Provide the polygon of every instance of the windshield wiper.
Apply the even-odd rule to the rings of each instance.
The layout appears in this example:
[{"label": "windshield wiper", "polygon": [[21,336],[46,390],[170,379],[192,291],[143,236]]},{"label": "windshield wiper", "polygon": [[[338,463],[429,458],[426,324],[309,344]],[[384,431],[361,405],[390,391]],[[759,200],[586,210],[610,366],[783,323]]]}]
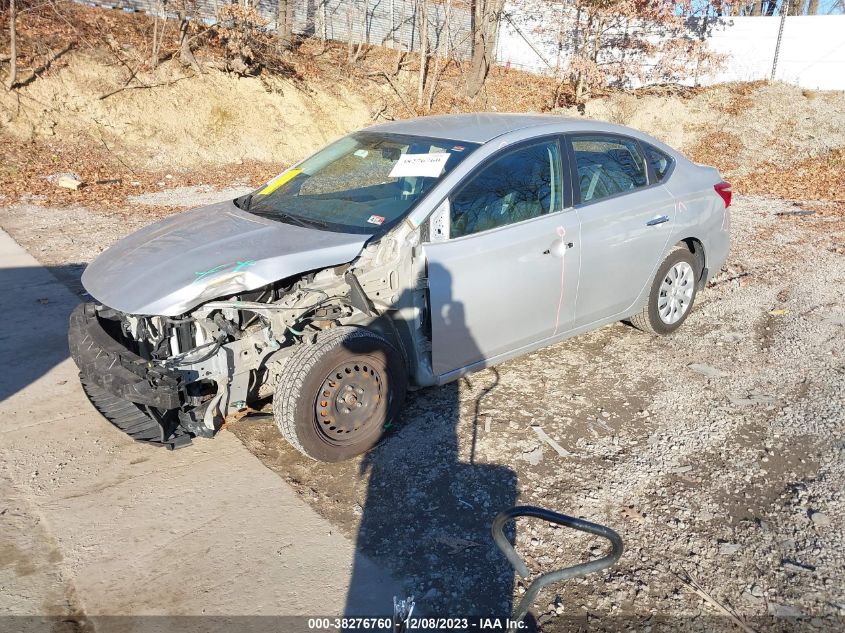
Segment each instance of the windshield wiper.
[{"label": "windshield wiper", "polygon": [[249,211],[252,201],[254,193],[250,193],[239,197],[233,200],[234,205],[239,209],[243,211]]},{"label": "windshield wiper", "polygon": [[306,228],[317,226],[327,228],[328,224],[319,220],[308,218],[304,218],[291,214],[279,211],[274,214],[281,219],[283,218],[289,220],[293,223]]}]

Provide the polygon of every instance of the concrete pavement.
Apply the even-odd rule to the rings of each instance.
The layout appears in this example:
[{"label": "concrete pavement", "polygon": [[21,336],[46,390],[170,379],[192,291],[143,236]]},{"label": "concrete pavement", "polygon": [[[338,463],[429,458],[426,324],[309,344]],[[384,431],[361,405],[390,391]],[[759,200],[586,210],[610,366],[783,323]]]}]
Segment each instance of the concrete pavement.
[{"label": "concrete pavement", "polygon": [[6,234],[0,230],[0,397],[0,615],[138,615],[142,614],[219,615],[340,615],[346,609],[352,563],[373,571],[365,581],[352,589],[349,598],[357,613],[390,615],[393,596],[403,591],[389,575],[355,553],[354,545],[300,500],[280,478],[265,468],[235,437],[225,431],[213,440],[196,440],[190,448],[171,452],[134,443],[103,420],[88,402],[78,384],[76,368],[67,355],[66,318],[79,300]]}]

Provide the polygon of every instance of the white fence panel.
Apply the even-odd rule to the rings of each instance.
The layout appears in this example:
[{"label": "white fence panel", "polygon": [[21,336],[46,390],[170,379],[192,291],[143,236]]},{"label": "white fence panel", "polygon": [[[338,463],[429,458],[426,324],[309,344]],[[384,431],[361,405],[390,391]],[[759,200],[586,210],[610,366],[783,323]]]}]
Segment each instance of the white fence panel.
[{"label": "white fence panel", "polygon": [[[786,18],[776,71],[776,79],[813,89],[845,90],[845,15],[824,15],[820,16],[792,16]],[[727,57],[719,72],[698,78],[700,84],[709,84],[730,81],[746,81],[770,78],[776,47],[781,18],[775,17],[736,17],[710,18],[707,41],[710,49]],[[553,73],[555,67],[565,68],[567,51],[560,49],[548,32],[549,15],[534,11],[529,14],[514,3],[506,7],[515,24],[503,19],[500,26],[497,53],[498,62],[537,73]]]}]

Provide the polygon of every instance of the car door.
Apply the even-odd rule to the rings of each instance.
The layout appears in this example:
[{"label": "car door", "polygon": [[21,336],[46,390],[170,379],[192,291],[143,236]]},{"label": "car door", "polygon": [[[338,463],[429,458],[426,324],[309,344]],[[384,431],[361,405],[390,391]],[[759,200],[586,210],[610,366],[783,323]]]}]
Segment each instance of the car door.
[{"label": "car door", "polygon": [[448,198],[448,224],[434,231],[442,236],[423,245],[427,260],[431,322],[433,371],[445,382],[463,368],[487,366],[534,343],[572,328],[579,268],[579,220],[571,205],[569,183],[562,180],[560,139],[556,137],[537,140],[502,150],[480,165]]},{"label": "car door", "polygon": [[581,277],[578,294],[575,326],[580,327],[624,313],[632,307],[643,290],[651,281],[667,247],[675,212],[674,199],[664,187],[658,183],[646,162],[639,142],[634,138],[604,133],[568,134],[566,140],[568,147],[575,205],[581,228]]}]

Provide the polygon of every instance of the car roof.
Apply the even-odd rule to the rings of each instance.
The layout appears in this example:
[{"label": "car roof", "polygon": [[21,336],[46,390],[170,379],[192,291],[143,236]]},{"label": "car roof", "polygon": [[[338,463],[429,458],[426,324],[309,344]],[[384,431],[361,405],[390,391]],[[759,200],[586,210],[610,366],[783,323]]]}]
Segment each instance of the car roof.
[{"label": "car roof", "polygon": [[380,124],[366,128],[366,131],[373,131],[448,139],[476,143],[484,143],[503,134],[521,129],[559,124],[563,127],[570,123],[574,129],[583,120],[552,115],[497,113],[474,113],[472,114],[437,115],[396,121]]},{"label": "car roof", "polygon": [[676,161],[689,162],[684,155],[665,143],[644,132],[625,126],[582,117],[566,117],[552,114],[492,113],[474,113],[470,114],[436,115],[395,121],[375,125],[361,130],[445,139],[483,144],[510,132],[521,130],[523,138],[530,138],[532,129],[537,130],[536,134],[577,132],[586,133],[611,133],[637,138],[671,155]]}]

